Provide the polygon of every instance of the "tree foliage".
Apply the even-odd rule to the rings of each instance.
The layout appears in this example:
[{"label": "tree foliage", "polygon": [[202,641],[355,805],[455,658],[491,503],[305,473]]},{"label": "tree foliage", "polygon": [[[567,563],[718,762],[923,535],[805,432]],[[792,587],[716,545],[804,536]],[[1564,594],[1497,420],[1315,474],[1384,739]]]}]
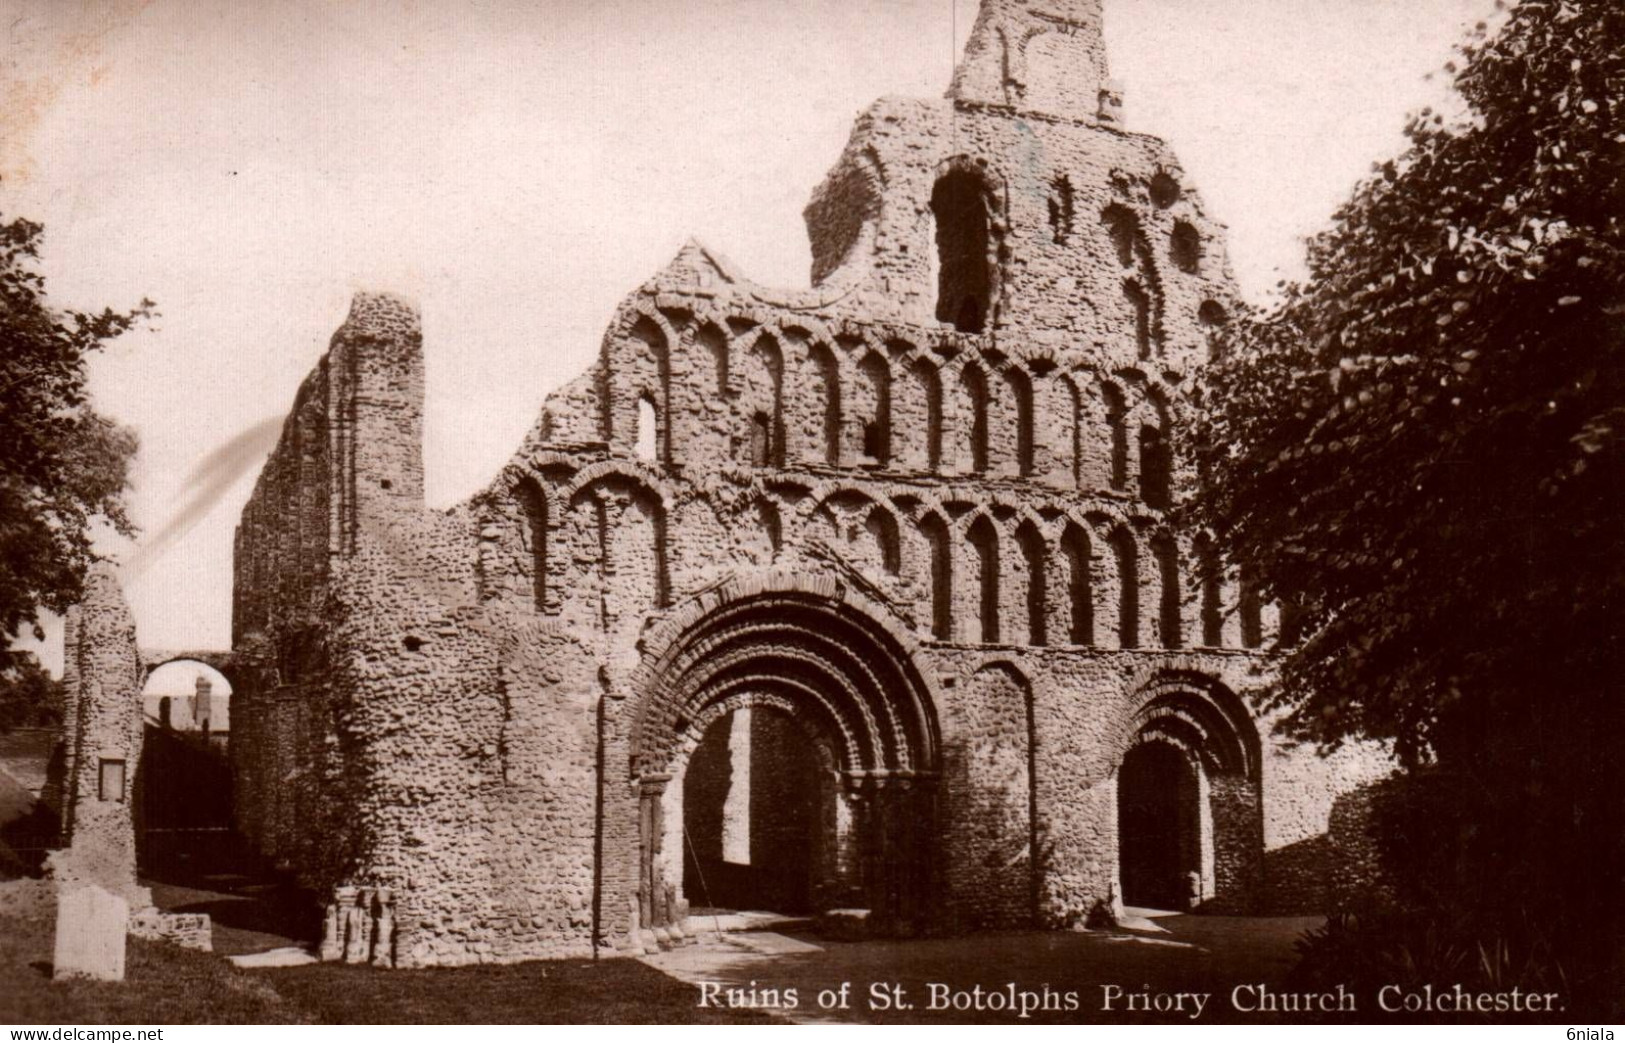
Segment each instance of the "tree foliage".
[{"label": "tree foliage", "polygon": [[1479,724],[1534,694],[1556,703],[1613,684],[1625,591],[1625,526],[1620,523],[1625,387],[1622,347],[1625,179],[1625,11],[1613,0],[1523,0],[1492,36],[1481,29],[1450,67],[1465,110],[1452,119],[1424,110],[1406,127],[1410,147],[1363,182],[1309,249],[1309,280],[1285,287],[1280,306],[1235,328],[1226,361],[1209,374],[1201,464],[1209,481],[1195,508],[1199,521],[1226,534],[1229,548],[1267,595],[1297,607],[1307,640],[1287,658],[1275,694],[1297,735],[1331,745],[1356,735],[1391,739],[1408,761],[1448,755],[1483,738]]},{"label": "tree foliage", "polygon": [[0,224],[0,671],[16,668],[19,654],[10,647],[27,627],[37,632],[40,610],[63,611],[78,597],[86,569],[98,557],[93,541],[100,525],[125,536],[134,532],[125,507],[129,467],[137,446],[134,433],[97,413],[87,399],[87,358],[152,312],[148,300],[129,312],[60,310],[48,304],[44,278],[36,266],[43,227],[24,218]]},{"label": "tree foliage", "polygon": [[1356,737],[1389,740],[1407,766],[1435,765],[1466,783],[1434,846],[1453,906],[1428,911],[1457,930],[1504,932],[1517,917],[1544,924],[1563,940],[1573,987],[1617,1004],[1625,965],[1620,896],[1625,893],[1621,674],[1625,616],[1625,28],[1619,0],[1522,0],[1492,34],[1482,25],[1452,65],[1460,114],[1418,113],[1407,126],[1408,149],[1374,170],[1309,247],[1307,281],[1284,287],[1280,305],[1233,326],[1223,360],[1204,379],[1199,465],[1207,480],[1191,508],[1195,521],[1216,531],[1265,596],[1294,607],[1303,641],[1283,651],[1278,679],[1267,694],[1290,733],[1329,748]]},{"label": "tree foliage", "polygon": [[0,734],[22,727],[50,727],[61,723],[64,700],[62,684],[47,673],[33,654],[21,652],[13,656],[11,661],[0,673]]}]

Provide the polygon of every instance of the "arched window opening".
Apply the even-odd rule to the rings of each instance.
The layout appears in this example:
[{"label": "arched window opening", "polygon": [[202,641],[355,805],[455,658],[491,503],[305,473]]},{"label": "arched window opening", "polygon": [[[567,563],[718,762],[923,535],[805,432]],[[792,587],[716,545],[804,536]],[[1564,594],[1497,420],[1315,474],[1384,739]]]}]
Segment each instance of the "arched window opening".
[{"label": "arched window opening", "polygon": [[635,453],[639,458],[647,460],[657,460],[659,453],[658,411],[652,397],[646,394],[639,398],[637,409],[637,424],[635,444]]},{"label": "arched window opening", "polygon": [[1242,643],[1245,648],[1252,649],[1260,648],[1263,644],[1262,600],[1259,594],[1258,587],[1250,569],[1243,567],[1239,573],[1238,612],[1240,618]]},{"label": "arched window opening", "polygon": [[1165,509],[1171,505],[1171,462],[1168,442],[1161,427],[1154,425],[1143,425],[1140,430],[1140,473],[1141,495],[1147,505],[1159,509]]},{"label": "arched window opening", "polygon": [[1034,469],[1034,452],[1033,391],[1031,381],[1025,373],[1017,369],[1011,369],[1006,371],[1006,379],[1010,389],[1015,408],[1016,436],[1016,457],[1018,472],[1023,477],[1031,476]]},{"label": "arched window opening", "polygon": [[1104,396],[1106,407],[1106,415],[1111,442],[1111,467],[1110,482],[1113,490],[1123,492],[1128,488],[1128,439],[1125,401],[1122,392],[1113,385],[1105,385]]},{"label": "arched window opening", "polygon": [[[752,463],[761,466],[783,467],[785,448],[783,408],[783,356],[777,340],[765,333],[757,337],[743,353],[738,378],[739,409],[752,420],[749,445]],[[758,417],[766,419],[760,426],[762,436],[758,437]]]},{"label": "arched window opening", "polygon": [[1026,571],[1027,589],[1027,600],[1028,643],[1034,646],[1043,646],[1047,644],[1047,585],[1044,538],[1030,523],[1026,523],[1017,531],[1017,542],[1023,556]]},{"label": "arched window opening", "polygon": [[968,170],[953,170],[937,181],[932,194],[931,207],[935,220],[938,261],[938,296],[935,317],[963,332],[980,333],[984,331],[991,303],[992,281],[989,221],[982,180]]},{"label": "arched window opening", "polygon": [[730,368],[727,339],[714,325],[708,324],[699,329],[697,340],[711,357],[716,381],[716,392],[720,397],[729,394]]},{"label": "arched window opening", "polygon": [[773,436],[772,421],[765,411],[757,411],[750,419],[750,459],[753,466],[760,467],[771,466],[773,462],[772,453]]},{"label": "arched window opening", "polygon": [[988,466],[988,393],[986,379],[980,368],[974,365],[967,365],[961,372],[961,383],[964,394],[962,401],[969,410],[967,437],[971,470],[978,473],[985,472]]},{"label": "arched window opening", "polygon": [[889,575],[896,576],[900,572],[901,564],[900,541],[896,522],[889,513],[882,509],[876,508],[871,510],[865,521],[865,527],[870,537],[879,549],[883,569]]},{"label": "arched window opening", "polygon": [[997,530],[985,516],[977,519],[971,526],[967,534],[967,540],[977,562],[978,586],[977,617],[980,631],[976,639],[983,643],[996,643],[1000,637],[999,602],[999,574],[1000,568]]},{"label": "arched window opening", "polygon": [[1069,642],[1075,645],[1094,645],[1093,596],[1091,578],[1091,550],[1088,536],[1077,525],[1070,525],[1063,535],[1061,547],[1067,567],[1069,619]]},{"label": "arched window opening", "polygon": [[1132,279],[1124,281],[1124,293],[1132,310],[1138,359],[1147,360],[1152,357],[1152,313],[1150,296],[1137,280]]},{"label": "arched window opening", "polygon": [[886,359],[872,352],[860,363],[860,374],[864,381],[872,412],[862,420],[862,451],[867,459],[882,467],[889,465],[891,452],[891,382],[890,369]]},{"label": "arched window opening", "polygon": [[826,345],[818,345],[813,348],[812,354],[826,391],[824,402],[823,435],[825,461],[832,466],[840,466],[840,441],[842,408],[839,369],[838,363],[832,351]]},{"label": "arched window opening", "polygon": [[1222,568],[1218,553],[1208,541],[1199,545],[1198,556],[1199,577],[1201,596],[1200,612],[1203,644],[1209,647],[1221,647],[1223,642]]},{"label": "arched window opening", "polygon": [[1048,202],[1049,218],[1054,242],[1059,245],[1068,245],[1072,235],[1075,215],[1075,199],[1072,185],[1067,175],[1058,175],[1051,183],[1051,194]]},{"label": "arched window opening", "polygon": [[1177,180],[1166,172],[1160,172],[1153,177],[1150,186],[1150,195],[1154,205],[1160,208],[1166,208],[1172,205],[1182,197],[1182,190]]},{"label": "arched window opening", "polygon": [[526,478],[518,484],[515,491],[524,519],[522,534],[529,553],[534,607],[539,611],[546,611],[547,587],[547,571],[548,509],[546,499],[534,478]]},{"label": "arched window opening", "polygon": [[780,551],[782,543],[782,527],[779,512],[773,503],[763,500],[757,503],[756,510],[758,522],[767,540],[772,555],[776,556]]},{"label": "arched window opening", "polygon": [[1069,379],[1064,381],[1063,406],[1067,412],[1065,437],[1068,441],[1071,469],[1070,480],[1076,489],[1085,489],[1084,437],[1083,433],[1085,416],[1082,396],[1077,386]]},{"label": "arched window opening", "polygon": [[1167,648],[1181,648],[1184,643],[1183,627],[1181,616],[1181,596],[1178,552],[1174,541],[1166,536],[1154,541],[1153,548],[1158,570],[1159,602],[1158,618],[1161,644]]},{"label": "arched window opening", "polygon": [[950,640],[952,633],[952,558],[948,529],[943,520],[933,515],[922,520],[919,528],[928,548],[932,635],[939,640]]},{"label": "arched window opening", "polygon": [[1138,552],[1133,538],[1127,531],[1120,529],[1113,533],[1111,540],[1117,570],[1118,600],[1118,645],[1122,648],[1134,648],[1139,646],[1139,601]]},{"label": "arched window opening", "polygon": [[1102,215],[1102,222],[1106,229],[1120,265],[1125,268],[1133,268],[1135,261],[1135,240],[1138,234],[1138,222],[1130,211],[1123,207],[1115,204],[1106,208]]},{"label": "arched window opening", "polygon": [[1194,274],[1198,272],[1202,255],[1202,242],[1200,234],[1194,226],[1184,221],[1177,221],[1170,237],[1170,257],[1177,268],[1184,272]]},{"label": "arched window opening", "polygon": [[922,360],[916,362],[911,370],[925,404],[925,463],[932,472],[939,470],[941,465],[943,414],[942,391],[941,381],[935,368]]}]

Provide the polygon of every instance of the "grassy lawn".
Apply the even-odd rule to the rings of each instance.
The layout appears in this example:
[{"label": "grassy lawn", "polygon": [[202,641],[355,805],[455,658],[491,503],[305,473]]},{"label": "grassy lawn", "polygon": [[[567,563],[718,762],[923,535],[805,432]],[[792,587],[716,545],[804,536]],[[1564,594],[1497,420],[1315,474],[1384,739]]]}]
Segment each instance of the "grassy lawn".
[{"label": "grassy lawn", "polygon": [[696,1008],[694,989],[634,960],[535,962],[515,965],[396,971],[323,964],[295,968],[241,970],[219,956],[130,939],[125,982],[52,981],[49,975],[54,939],[53,906],[44,887],[17,889],[11,884],[0,895],[0,1023],[25,1025],[104,1024],[472,1023],[681,1022],[760,1022],[772,1019],[755,1012],[726,1013]]},{"label": "grassy lawn", "polygon": [[775,1020],[762,1012],[730,1012],[697,1008],[695,987],[678,981],[633,959],[611,959],[595,963],[589,960],[538,961],[519,964],[391,971],[322,964],[262,971],[263,979],[319,1023],[760,1023]]}]

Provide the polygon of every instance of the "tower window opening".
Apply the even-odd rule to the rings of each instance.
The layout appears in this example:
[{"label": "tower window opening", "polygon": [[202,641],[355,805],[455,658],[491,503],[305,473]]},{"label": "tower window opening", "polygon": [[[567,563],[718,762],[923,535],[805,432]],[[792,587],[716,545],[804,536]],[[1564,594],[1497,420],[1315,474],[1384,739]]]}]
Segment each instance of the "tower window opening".
[{"label": "tower window opening", "polygon": [[1180,221],[1175,223],[1170,242],[1170,256],[1175,265],[1182,271],[1193,274],[1198,271],[1202,254],[1202,242],[1200,234],[1194,226],[1184,221]]},{"label": "tower window opening", "polygon": [[1151,298],[1138,281],[1130,279],[1124,282],[1124,293],[1133,311],[1135,338],[1138,356],[1142,361],[1152,358],[1152,323]]},{"label": "tower window opening", "polygon": [[1052,191],[1048,204],[1050,222],[1054,243],[1065,246],[1071,240],[1075,214],[1075,204],[1074,191],[1069,179],[1063,174],[1053,180],[1051,185]]},{"label": "tower window opening", "polygon": [[961,332],[980,333],[984,331],[990,309],[992,286],[989,223],[981,180],[969,171],[955,170],[938,179],[932,195],[931,208],[935,219],[938,260],[938,297],[935,315],[938,320],[949,323]]}]

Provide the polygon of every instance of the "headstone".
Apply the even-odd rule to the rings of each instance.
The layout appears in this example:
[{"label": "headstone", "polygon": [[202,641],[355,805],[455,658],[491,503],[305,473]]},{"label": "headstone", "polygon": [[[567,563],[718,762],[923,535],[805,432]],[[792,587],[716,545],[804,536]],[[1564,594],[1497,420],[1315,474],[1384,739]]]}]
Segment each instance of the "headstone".
[{"label": "headstone", "polygon": [[122,981],[125,975],[125,957],[129,910],[124,899],[96,885],[89,885],[65,891],[59,896],[53,974],[54,978],[79,977],[101,980]]}]

